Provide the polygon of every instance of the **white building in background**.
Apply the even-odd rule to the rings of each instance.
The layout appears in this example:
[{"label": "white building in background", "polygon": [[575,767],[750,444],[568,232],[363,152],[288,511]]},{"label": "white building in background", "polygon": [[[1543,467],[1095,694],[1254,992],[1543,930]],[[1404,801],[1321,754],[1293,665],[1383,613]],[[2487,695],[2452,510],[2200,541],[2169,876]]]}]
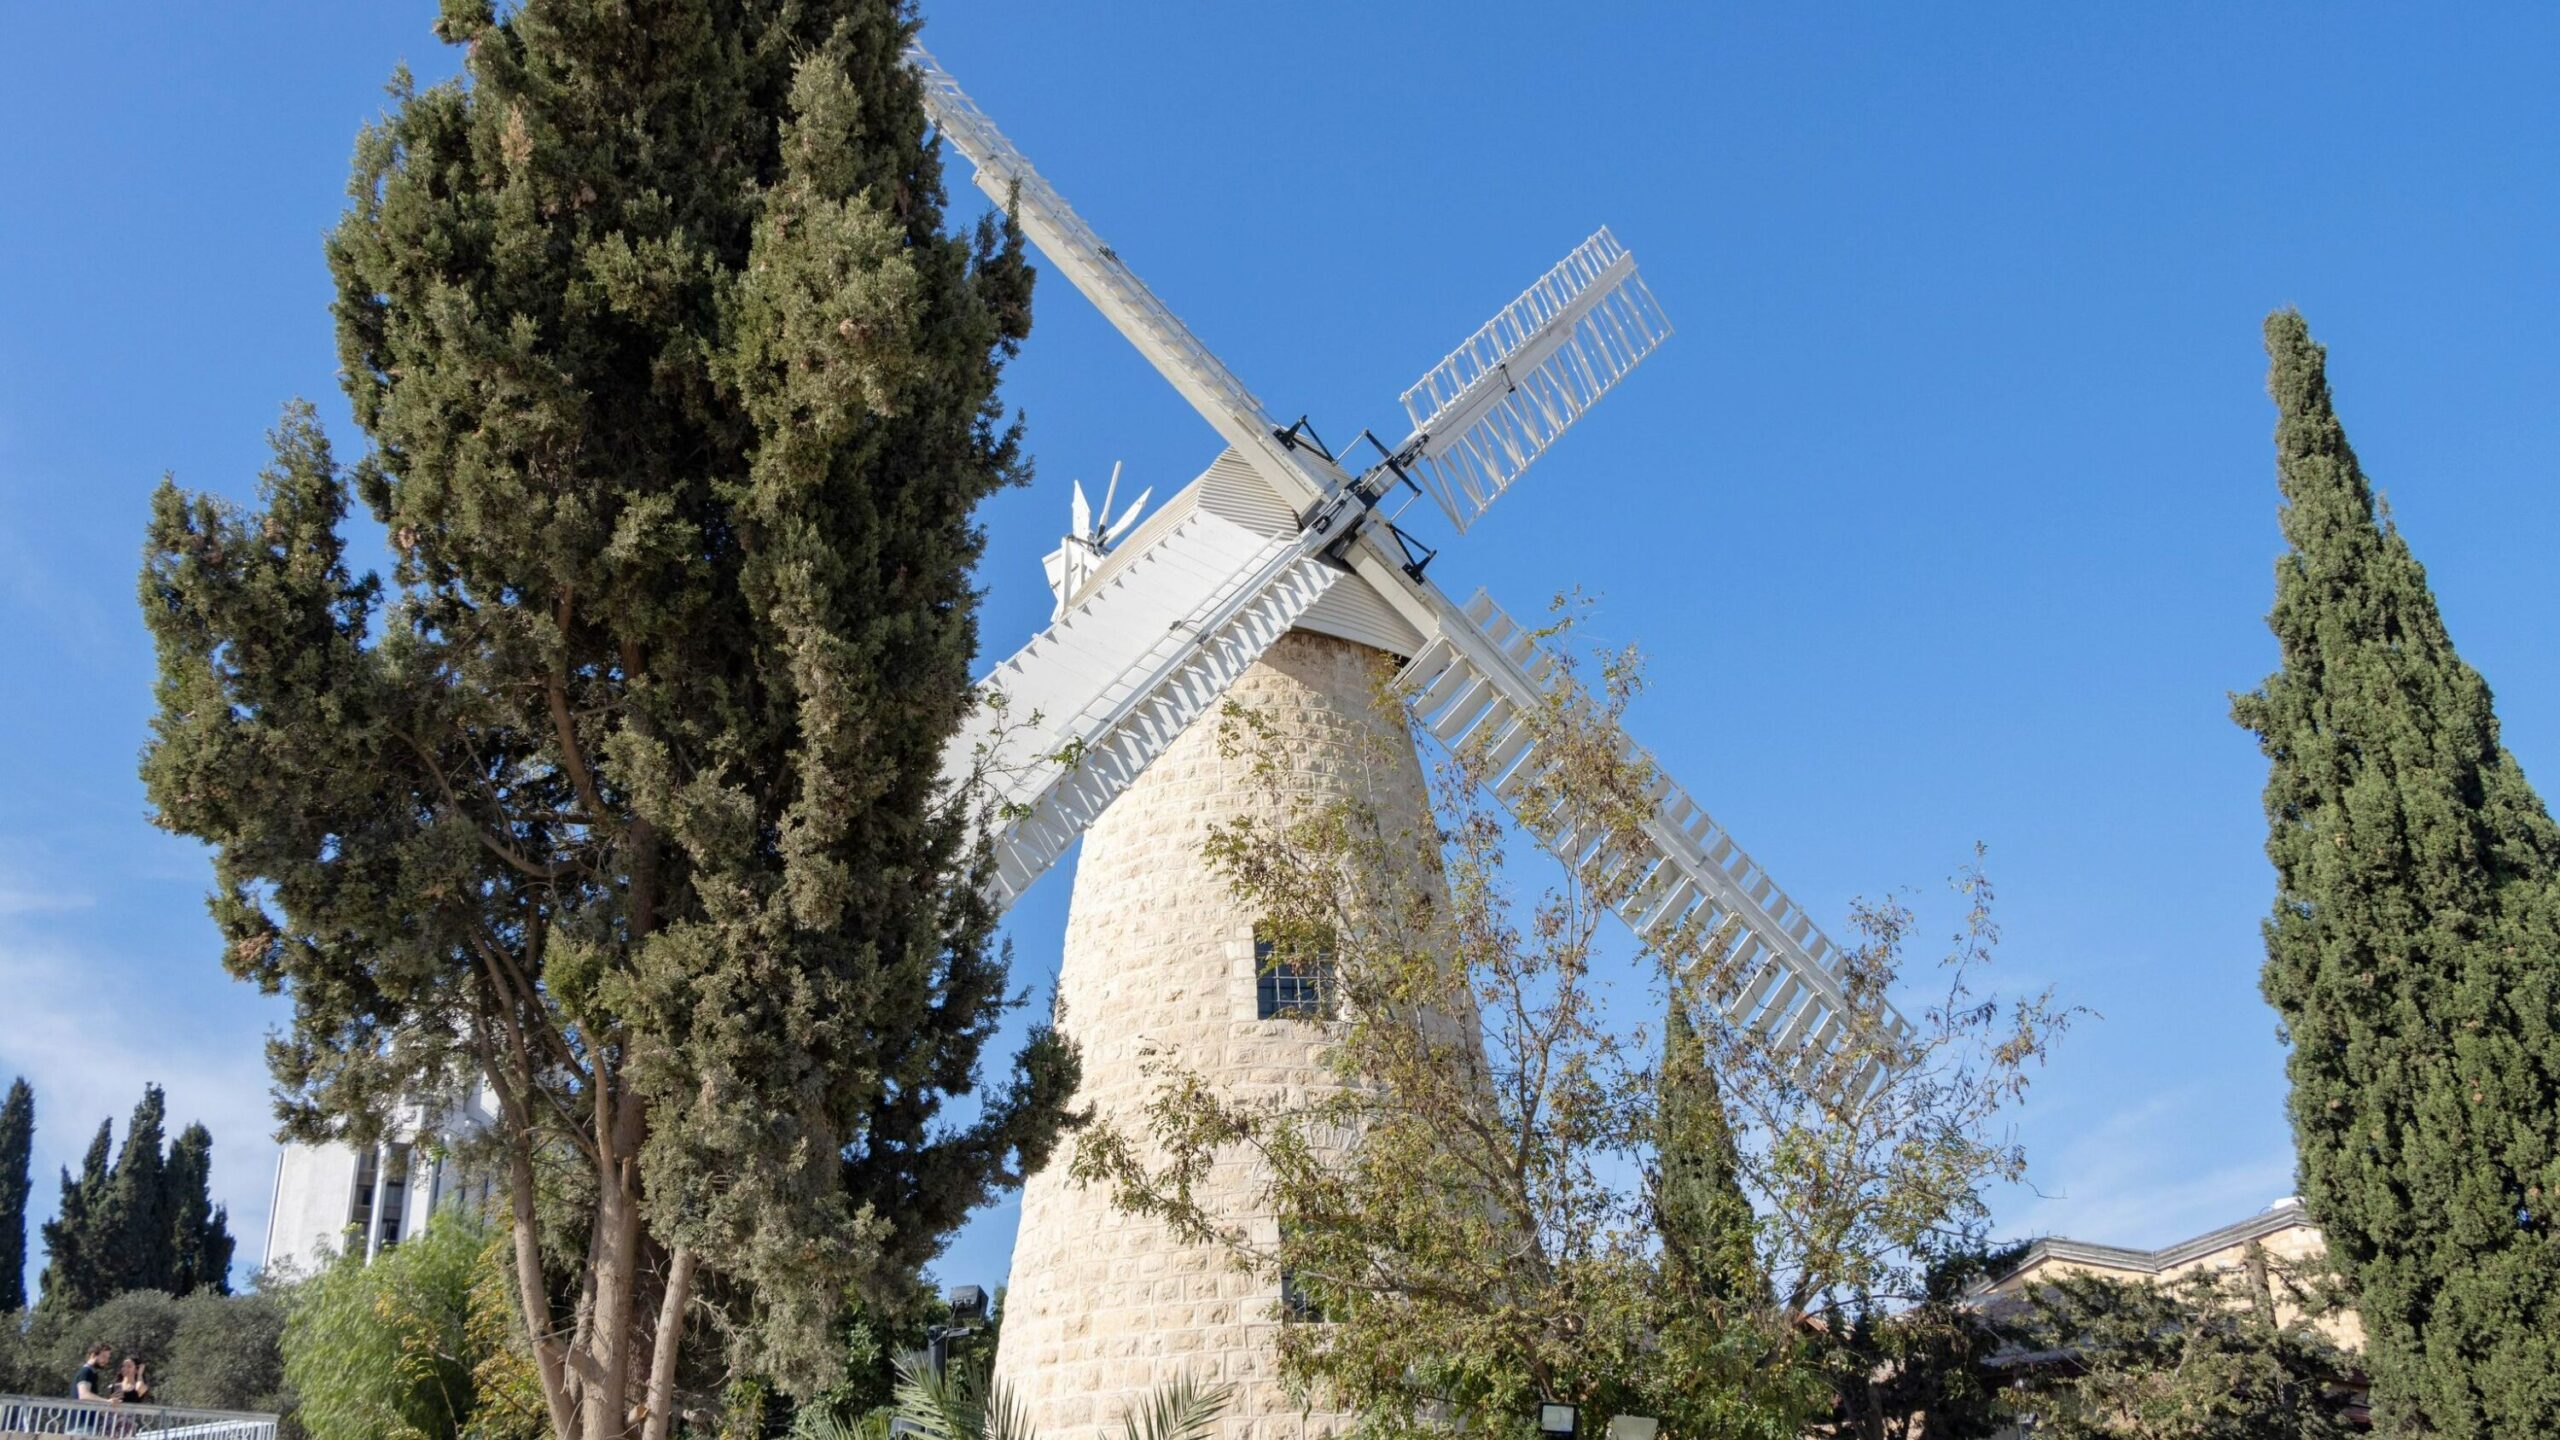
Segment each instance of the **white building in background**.
[{"label": "white building in background", "polygon": [[368,1259],[420,1233],[436,1209],[465,1204],[487,1212],[495,1190],[492,1176],[468,1172],[451,1155],[455,1144],[495,1122],[494,1107],[484,1089],[476,1087],[466,1104],[429,1124],[426,1112],[412,1108],[394,1117],[380,1143],[366,1148],[342,1143],[285,1145],[278,1158],[262,1261],[266,1265],[288,1264],[308,1274],[341,1255],[360,1252]]}]

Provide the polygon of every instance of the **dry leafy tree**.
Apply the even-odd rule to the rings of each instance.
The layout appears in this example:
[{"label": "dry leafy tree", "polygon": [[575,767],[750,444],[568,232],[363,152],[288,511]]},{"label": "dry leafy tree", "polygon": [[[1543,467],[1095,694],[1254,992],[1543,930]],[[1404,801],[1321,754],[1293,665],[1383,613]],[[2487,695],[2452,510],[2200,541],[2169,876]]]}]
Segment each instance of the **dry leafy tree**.
[{"label": "dry leafy tree", "polygon": [[2000,1366],[2014,1378],[2004,1408],[2042,1440],[2338,1440],[2362,1430],[2351,1417],[2355,1363],[2316,1322],[2339,1307],[2338,1289],[2324,1266],[2299,1267],[2252,1245],[2247,1265],[2199,1270],[2164,1283],[2126,1282],[2099,1275],[2072,1275],[2040,1288],[1997,1325],[2009,1342]]},{"label": "dry leafy tree", "polygon": [[[1130,1127],[1098,1123],[1076,1143],[1075,1174],[1284,1285],[1281,1369],[1291,1383],[1359,1409],[1377,1432],[1513,1430],[1542,1397],[1659,1416],[1675,1436],[1793,1435],[1834,1406],[1821,1351],[1858,1316],[1919,1300],[1932,1257],[1980,1248],[1986,1184],[2019,1176],[2024,1158],[1999,1125],[2062,1019],[2041,997],[2003,1006],[1974,993],[1994,941],[1987,884],[1967,873],[1965,924],[1942,968],[1895,988],[1928,996],[1909,1035],[1862,1028],[1818,1071],[1729,1018],[1722,1003],[1741,979],[1710,959],[1733,937],[1699,927],[1632,941],[1609,915],[1638,880],[1622,863],[1647,812],[1654,770],[1618,726],[1641,680],[1634,655],[1599,656],[1596,688],[1570,679],[1530,721],[1552,763],[1509,807],[1539,816],[1577,859],[1525,904],[1516,897],[1509,853],[1523,838],[1489,807],[1490,754],[1464,747],[1438,767],[1428,816],[1401,820],[1360,802],[1319,803],[1291,793],[1272,732],[1251,712],[1227,711],[1224,740],[1270,803],[1214,834],[1214,859],[1292,964],[1330,966],[1339,1000],[1326,1026],[1328,1083],[1303,1096],[1223,1095],[1168,1058],[1145,1113]],[[1843,984],[1861,1007],[1894,986],[1913,915],[1887,903],[1861,907]],[[1258,1223],[1212,1202],[1234,1182],[1219,1167],[1243,1167]],[[1672,1049],[1663,1059],[1649,1015],[1667,1005]]]},{"label": "dry leafy tree", "polygon": [[[157,823],[211,847],[227,967],[294,1002],[293,1026],[270,1047],[286,1127],[296,1138],[371,1140],[393,1107],[486,1085],[502,1117],[489,1139],[512,1224],[514,1278],[549,1423],[558,1435],[661,1437],[728,1359],[800,1391],[828,1378],[830,1317],[845,1297],[900,1294],[970,1210],[1046,1157],[1074,1085],[1074,1059],[1044,1029],[968,1117],[954,1115],[1011,1000],[966,825],[938,763],[969,702],[978,502],[1025,472],[996,384],[1028,326],[1032,274],[1017,230],[948,224],[938,149],[902,51],[918,22],[900,0],[737,5],[711,0],[444,0],[437,33],[468,50],[461,78],[426,90],[395,80],[391,111],[359,139],[347,213],[327,241],[345,388],[370,447],[343,470],[307,406],[287,415],[255,509],[167,485],[154,497],[140,600],[159,649],[158,716],[142,768]],[[387,578],[351,563],[350,509],[363,506],[395,559]]]}]

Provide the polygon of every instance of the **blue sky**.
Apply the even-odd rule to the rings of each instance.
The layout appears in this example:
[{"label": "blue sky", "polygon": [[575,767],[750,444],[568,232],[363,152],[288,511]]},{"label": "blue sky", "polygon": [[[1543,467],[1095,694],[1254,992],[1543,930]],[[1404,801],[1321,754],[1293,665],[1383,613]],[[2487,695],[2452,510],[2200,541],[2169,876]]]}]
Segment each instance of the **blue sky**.
[{"label": "blue sky", "polygon": [[[2291,1188],[2279,1044],[2255,983],[2271,876],[2261,854],[2260,759],[2225,711],[2274,661],[2263,623],[2277,538],[2258,320],[2295,303],[2327,344],[2348,430],[2430,572],[2459,646],[2496,687],[2509,744],[2546,784],[2560,771],[2560,639],[2549,557],[2560,547],[2560,282],[2558,11],[2467,7],[2460,21],[2389,6],[1192,6],[944,6],[928,43],[1108,240],[1278,412],[1311,414],[1328,435],[1396,422],[1395,393],[1598,223],[1631,246],[1680,333],[1434,567],[1436,580],[1525,611],[1575,583],[1602,596],[1596,636],[1644,645],[1657,681],[1634,716],[1639,737],[1817,913],[1837,919],[1853,895],[1936,884],[1982,840],[2001,891],[2009,984],[2048,984],[2099,1013],[2066,1041],[2020,1117],[2036,1187],[1998,1197],[2005,1227],[2147,1246],[2240,1217]],[[0,766],[0,1068],[39,1087],[38,1208],[91,1129],[153,1079],[218,1135],[216,1184],[254,1256],[272,1175],[259,1040],[283,1009],[219,973],[196,849],[149,829],[135,772],[152,662],[131,596],[146,494],[159,475],[246,497],[281,403],[311,396],[348,453],[318,240],[338,211],[352,138],[395,60],[447,74],[425,5],[97,5],[16,14],[0,78]],[[1212,436],[1065,284],[1050,284],[1006,393],[1027,415],[1040,479],[988,506],[986,649],[1006,653],[1047,618],[1038,560],[1063,524],[1070,477],[1176,487],[1214,453]],[[1036,888],[1008,924],[1028,984],[1054,971],[1068,885],[1063,871]],[[1014,1218],[1000,1207],[954,1242],[946,1279],[998,1280]]]}]

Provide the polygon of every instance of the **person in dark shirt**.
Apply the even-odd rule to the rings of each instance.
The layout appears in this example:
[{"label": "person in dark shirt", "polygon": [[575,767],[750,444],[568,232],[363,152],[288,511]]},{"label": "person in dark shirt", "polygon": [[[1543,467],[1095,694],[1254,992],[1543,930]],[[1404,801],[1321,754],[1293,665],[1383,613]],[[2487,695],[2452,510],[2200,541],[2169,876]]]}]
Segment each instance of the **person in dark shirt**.
[{"label": "person in dark shirt", "polygon": [[112,1347],[104,1344],[92,1345],[86,1354],[84,1363],[76,1373],[72,1399],[92,1401],[114,1401],[117,1397],[112,1386],[105,1376],[104,1370],[113,1354]]}]

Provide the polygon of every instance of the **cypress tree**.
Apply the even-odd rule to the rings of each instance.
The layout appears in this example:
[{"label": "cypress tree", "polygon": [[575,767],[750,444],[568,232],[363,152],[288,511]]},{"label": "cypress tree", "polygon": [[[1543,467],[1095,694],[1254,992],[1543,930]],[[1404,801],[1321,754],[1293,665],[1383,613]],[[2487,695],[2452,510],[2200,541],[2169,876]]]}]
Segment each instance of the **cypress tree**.
[{"label": "cypress tree", "polygon": [[24,1273],[27,1257],[27,1203],[31,1193],[31,1158],[34,1123],[31,1087],[22,1076],[14,1080],[0,1106],[0,1315],[23,1310],[27,1304]]},{"label": "cypress tree", "polygon": [[210,1200],[211,1135],[202,1123],[191,1123],[171,1146],[166,1170],[167,1208],[171,1224],[171,1269],[166,1290],[183,1296],[209,1286],[219,1294],[229,1294],[228,1273],[235,1247],[227,1226],[227,1211]]},{"label": "cypress tree", "polygon": [[2355,1295],[2367,1334],[2378,1429],[2396,1435],[2499,1437],[2560,1433],[2560,1248],[2551,1225],[2560,1172],[2560,921],[2554,909],[2560,834],[2502,743],[2487,684],[2456,655],[2417,560],[2377,504],[2333,410],[2322,349],[2288,310],[2267,322],[2285,539],[2271,621],[2282,667],[2234,709],[2271,761],[2266,800],[2278,887],[2262,984],[2289,1037],[2290,1104],[2305,1197]]},{"label": "cypress tree", "polygon": [[[256,510],[164,486],[154,499],[140,598],[160,651],[159,712],[143,771],[158,823],[211,845],[226,966],[293,1001],[294,1025],[271,1049],[289,1134],[370,1142],[394,1105],[486,1081],[496,1097],[519,1300],[555,1432],[663,1436],[681,1406],[715,1401],[720,1366],[684,1360],[707,1338],[791,1388],[824,1381],[841,1297],[899,1295],[971,1209],[1048,1157],[1074,1086],[1074,1059],[1045,1028],[965,1120],[945,1106],[982,1085],[981,1056],[1010,1002],[962,806],[939,782],[939,753],[968,706],[979,501],[1027,469],[996,397],[1001,366],[1028,331],[1031,270],[1012,226],[947,229],[940,159],[902,50],[917,22],[894,0],[739,5],[710,0],[445,0],[437,33],[467,48],[461,79],[423,91],[396,80],[390,114],[360,139],[346,216],[328,239],[344,382],[371,449],[343,472],[307,407],[287,412]],[[389,577],[351,572],[344,526],[360,501],[396,557]],[[579,1178],[536,1193],[535,1171],[574,1158]]]},{"label": "cypress tree", "polygon": [[99,1250],[98,1261],[106,1270],[113,1292],[171,1289],[173,1227],[165,1153],[165,1095],[160,1086],[147,1084],[132,1116],[105,1188],[103,1204],[91,1213]]},{"label": "cypress tree", "polygon": [[1684,976],[1672,979],[1666,1011],[1665,1040],[1656,1101],[1656,1167],[1651,1196],[1667,1277],[1673,1292],[1692,1305],[1726,1310],[1767,1304],[1768,1288],[1758,1269],[1754,1211],[1740,1184],[1736,1147],[1717,1081],[1693,1022],[1694,983]]},{"label": "cypress tree", "polygon": [[86,1153],[78,1180],[64,1169],[56,1218],[42,1225],[48,1261],[40,1280],[42,1307],[60,1312],[79,1313],[94,1308],[116,1293],[108,1258],[106,1237],[100,1233],[98,1221],[105,1209],[112,1147],[112,1121],[102,1121]]}]

